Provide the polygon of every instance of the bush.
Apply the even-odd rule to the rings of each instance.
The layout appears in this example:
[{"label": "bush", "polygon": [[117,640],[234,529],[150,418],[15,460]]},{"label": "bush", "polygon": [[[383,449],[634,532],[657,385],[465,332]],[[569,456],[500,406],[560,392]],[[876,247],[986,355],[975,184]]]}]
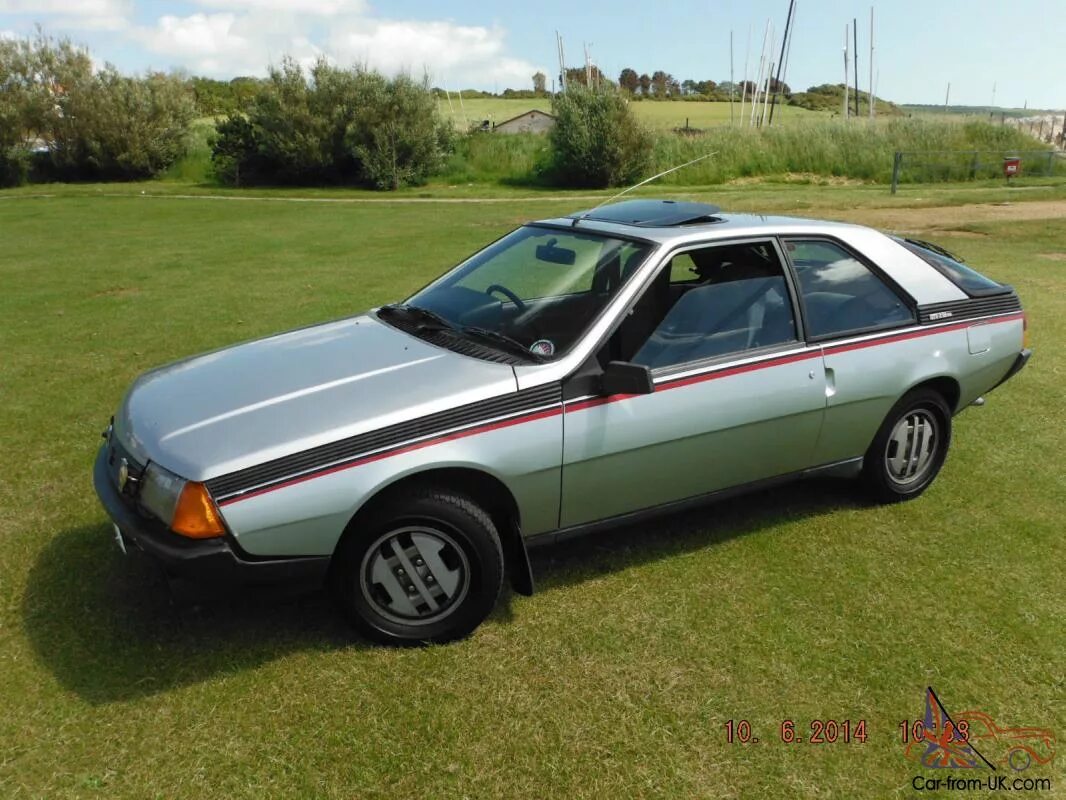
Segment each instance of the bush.
[{"label": "bush", "polygon": [[321,60],[306,74],[293,60],[286,60],[280,68],[271,68],[270,76],[253,100],[247,115],[232,115],[219,125],[212,156],[218,178],[229,183],[360,184],[386,189],[421,183],[441,169],[452,144],[452,129],[439,118],[435,101],[427,87],[403,75],[392,80],[366,69],[344,70]]},{"label": "bush", "polygon": [[122,76],[109,64],[64,99],[62,110],[53,123],[50,140],[53,163],[60,176],[71,178],[137,179],[153,177],[164,171],[185,153],[190,124],[194,116],[194,105],[185,84],[178,78],[159,73],[138,78]]},{"label": "bush", "polygon": [[650,161],[651,137],[634,118],[623,95],[612,87],[600,89],[572,85],[567,91],[553,98],[552,107],[556,122],[550,133],[551,155],[548,178],[555,185],[597,188],[631,183],[645,175]]},{"label": "bush", "polygon": [[29,152],[26,148],[19,146],[12,146],[0,152],[0,188],[24,185],[28,179],[30,169],[31,157]]},{"label": "bush", "polygon": [[[30,147],[47,149],[46,157],[34,158],[36,170],[55,178],[139,178],[155,176],[175,162],[184,152],[194,104],[182,80],[162,74],[152,74],[143,78],[122,76],[110,65],[94,73],[89,53],[65,40],[57,41],[40,34],[35,40],[0,41],[0,156],[3,160],[4,180],[25,179]],[[24,151],[24,155],[14,156],[15,151]]]},{"label": "bush", "polygon": [[442,168],[445,155],[452,150],[454,133],[451,126],[439,119],[435,100],[425,87],[402,75],[390,81],[375,73],[364,73],[364,95],[347,130],[346,145],[361,165],[363,179],[380,189],[397,189],[405,185],[419,185]]}]

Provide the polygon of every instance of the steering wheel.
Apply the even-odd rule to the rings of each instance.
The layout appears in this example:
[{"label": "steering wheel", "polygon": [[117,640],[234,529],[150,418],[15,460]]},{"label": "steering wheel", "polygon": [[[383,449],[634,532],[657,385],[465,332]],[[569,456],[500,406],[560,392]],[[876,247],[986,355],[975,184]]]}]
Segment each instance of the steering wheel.
[{"label": "steering wheel", "polygon": [[511,290],[499,284],[492,284],[485,289],[485,293],[489,295],[495,293],[499,293],[504,295],[513,302],[520,313],[524,313],[528,310],[528,306]]}]

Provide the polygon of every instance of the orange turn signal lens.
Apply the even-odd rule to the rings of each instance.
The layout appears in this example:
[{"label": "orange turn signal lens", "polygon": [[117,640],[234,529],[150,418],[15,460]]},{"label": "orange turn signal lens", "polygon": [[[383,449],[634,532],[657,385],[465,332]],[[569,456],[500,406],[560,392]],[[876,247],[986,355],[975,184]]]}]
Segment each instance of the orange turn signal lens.
[{"label": "orange turn signal lens", "polygon": [[175,509],[171,527],[174,532],[190,538],[201,539],[217,537],[225,534],[219,511],[203,483],[187,482],[182,490]]}]

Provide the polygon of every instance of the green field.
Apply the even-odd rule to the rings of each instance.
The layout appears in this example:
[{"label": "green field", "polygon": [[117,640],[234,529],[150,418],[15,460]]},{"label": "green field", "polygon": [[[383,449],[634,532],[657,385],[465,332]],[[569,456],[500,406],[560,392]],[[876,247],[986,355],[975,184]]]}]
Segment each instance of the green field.
[{"label": "green field", "polygon": [[[493,190],[495,202],[473,202],[472,192],[434,188],[388,200],[370,192],[219,193],[216,200],[185,184],[46,186],[1,193],[0,418],[0,798],[104,798],[634,797],[881,798],[909,795],[916,768],[904,760],[898,725],[922,716],[925,686],[932,685],[950,710],[980,709],[1004,725],[1047,727],[1066,738],[1066,548],[1065,544],[1066,186],[1025,189],[972,186],[915,187],[893,199],[882,187],[754,186],[684,194],[736,208],[798,210],[923,232],[1019,290],[1028,311],[1034,358],[1026,371],[958,418],[952,452],[938,482],[916,502],[892,507],[866,506],[845,483],[819,482],[788,487],[537,553],[537,595],[510,598],[471,639],[444,647],[410,650],[375,649],[353,638],[321,594],[231,593],[168,585],[148,564],[120,557],[91,487],[90,468],[100,435],[129,381],[149,367],[209,348],[353,312],[403,296],[515,223],[588,205],[588,198]],[[866,720],[866,743],[782,745],[777,730],[789,718],[805,736],[811,719]],[[727,744],[724,725],[748,719],[760,744]],[[1065,778],[1061,758],[1031,776],[1051,778],[1058,797]],[[952,207],[953,202],[1006,202],[1014,205]]]},{"label": "green field", "polygon": [[[662,130],[685,127],[687,118],[689,127],[702,129],[730,123],[730,104],[726,102],[634,101],[630,105],[640,120],[653,129]],[[549,98],[527,99],[481,98],[465,99],[461,105],[453,92],[450,106],[446,99],[439,100],[438,106],[442,114],[451,118],[458,128],[463,129],[487,119],[499,123],[532,109],[550,112],[551,103]],[[801,121],[820,121],[831,116],[806,109],[779,104],[774,115],[774,122],[791,123]],[[740,119],[739,96],[734,111],[739,125]]]}]

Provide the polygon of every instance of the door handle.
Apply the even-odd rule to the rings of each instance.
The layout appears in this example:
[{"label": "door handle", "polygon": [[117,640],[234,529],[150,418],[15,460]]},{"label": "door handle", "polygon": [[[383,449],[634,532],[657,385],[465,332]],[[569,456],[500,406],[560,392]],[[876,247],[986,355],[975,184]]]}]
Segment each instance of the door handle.
[{"label": "door handle", "polygon": [[826,367],[825,370],[825,394],[827,398],[831,398],[836,394],[835,375],[835,371],[831,368]]}]

